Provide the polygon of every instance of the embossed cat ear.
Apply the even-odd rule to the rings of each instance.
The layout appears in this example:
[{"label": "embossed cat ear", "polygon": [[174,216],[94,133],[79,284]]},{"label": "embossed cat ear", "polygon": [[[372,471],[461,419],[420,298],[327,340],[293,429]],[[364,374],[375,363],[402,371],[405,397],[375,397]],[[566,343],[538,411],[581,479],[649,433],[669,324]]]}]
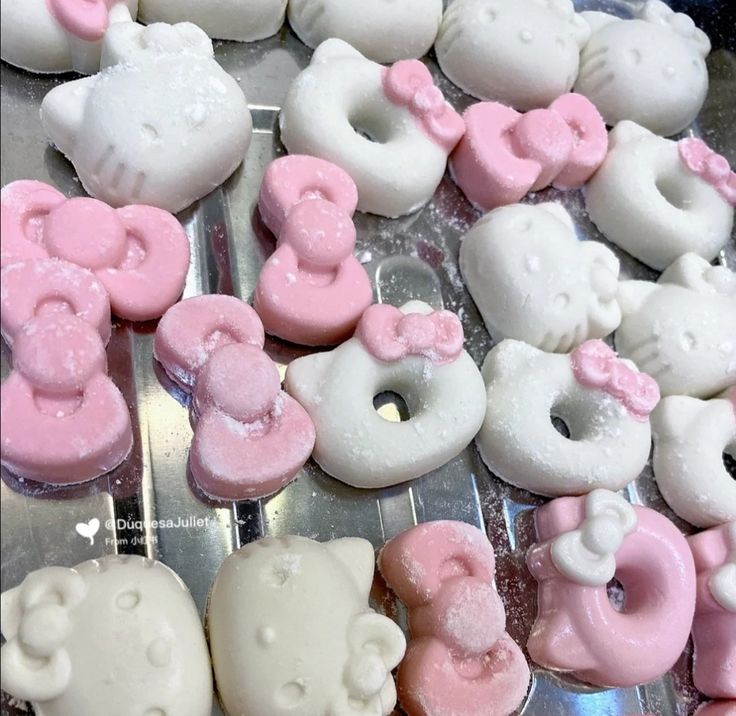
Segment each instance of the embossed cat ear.
[{"label": "embossed cat ear", "polygon": [[368,596],[373,582],[375,559],[373,548],[366,540],[355,538],[341,538],[325,543],[324,548],[340,561],[351,575],[360,593]]},{"label": "embossed cat ear", "polygon": [[691,41],[703,57],[707,56],[711,49],[711,42],[706,33],[699,29],[687,14],[674,12],[668,5],[660,0],[648,0],[637,14],[643,20],[665,26],[685,39]]},{"label": "embossed cat ear", "polygon": [[619,283],[617,299],[623,315],[626,316],[634,313],[638,311],[650,295],[661,289],[659,285],[650,281],[628,280]]},{"label": "embossed cat ear", "polygon": [[68,156],[73,152],[83,123],[85,110],[91,93],[97,81],[97,77],[93,76],[64,83],[54,88],[44,97],[41,107],[41,121],[45,132],[55,146],[64,154]]},{"label": "embossed cat ear", "polygon": [[618,146],[649,136],[655,136],[649,130],[630,120],[624,120],[617,123],[609,133],[609,151]]},{"label": "embossed cat ear", "polygon": [[687,253],[677,259],[660,276],[659,283],[675,284],[698,292],[705,295],[714,293],[729,296],[736,296],[736,274],[725,267],[719,266],[713,266],[701,257],[693,253]]},{"label": "embossed cat ear", "polygon": [[483,364],[481,371],[484,381],[487,384],[496,379],[503,380],[514,375],[517,371],[520,364],[524,364],[540,355],[542,351],[524,342],[511,339],[505,339],[492,351],[488,354]]},{"label": "embossed cat ear", "polygon": [[537,205],[538,208],[543,209],[560,221],[573,232],[575,231],[575,225],[568,211],[560,204],[556,202],[547,202]]},{"label": "embossed cat ear", "polygon": [[322,42],[317,48],[314,53],[310,64],[326,64],[336,59],[351,58],[355,58],[366,59],[360,52],[347,42],[336,38],[332,38]]},{"label": "embossed cat ear", "polygon": [[620,21],[620,18],[614,15],[608,13],[597,11],[585,11],[579,15],[589,28],[590,34],[593,34],[609,24]]}]

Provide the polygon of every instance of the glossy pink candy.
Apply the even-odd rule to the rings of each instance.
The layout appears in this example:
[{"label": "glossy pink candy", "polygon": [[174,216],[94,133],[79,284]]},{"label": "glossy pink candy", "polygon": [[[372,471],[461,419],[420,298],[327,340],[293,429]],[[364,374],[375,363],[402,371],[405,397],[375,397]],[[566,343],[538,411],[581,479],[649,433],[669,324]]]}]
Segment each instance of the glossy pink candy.
[{"label": "glossy pink candy", "polygon": [[132,432],[129,411],[123,396],[106,374],[106,358],[104,346],[97,331],[87,323],[73,315],[47,315],[30,320],[16,335],[13,353],[14,370],[2,385],[1,407],[2,439],[2,462],[11,472],[26,478],[57,484],[72,484],[90,480],[113,469],[125,459],[132,446]]},{"label": "glossy pink candy", "polygon": [[356,237],[351,217],[357,200],[355,185],[344,171],[324,160],[296,155],[283,157],[272,163],[266,173],[261,190],[259,205],[264,221],[278,232],[278,248],[263,266],[255,291],[253,303],[268,333],[292,342],[307,345],[333,345],[350,337],[360,316],[372,301],[372,290],[367,273],[353,255]]},{"label": "glossy pink candy", "polygon": [[723,198],[732,206],[736,206],[736,172],[731,171],[729,163],[727,159],[711,150],[705,142],[698,138],[690,137],[679,141],[678,146],[680,158],[687,168],[715,188]]},{"label": "glossy pink candy", "polygon": [[677,660],[687,643],[695,606],[695,570],[692,557],[685,538],[667,518],[648,508],[633,506],[638,523],[635,529],[624,537],[615,553],[615,577],[625,589],[625,605],[620,613],[609,601],[606,586],[585,586],[566,577],[557,569],[550,553],[551,542],[557,536],[577,530],[586,518],[586,496],[559,498],[537,509],[535,519],[538,541],[527,554],[527,565],[538,583],[538,614],[527,644],[529,654],[535,662],[547,668],[572,673],[583,681],[600,686],[627,687],[649,682],[669,670]]},{"label": "glossy pink candy", "polygon": [[435,311],[429,314],[411,313],[405,314],[398,309],[387,304],[374,304],[365,311],[356,330],[356,335],[371,354],[378,359],[385,362],[394,362],[412,355],[423,356],[438,364],[451,363],[463,352],[464,334],[461,322],[455,314],[447,310]]},{"label": "glossy pink candy", "polygon": [[149,320],[161,316],[181,295],[189,265],[189,244],[185,232],[175,217],[166,211],[149,206],[133,205],[116,210],[95,199],[87,198],[68,199],[51,187],[37,181],[17,181],[3,187],[0,200],[2,227],[2,266],[30,258],[57,257],[90,269],[108,290],[113,313],[123,318],[135,321]]},{"label": "glossy pink candy", "polygon": [[593,339],[585,342],[573,351],[570,356],[573,373],[577,381],[585,387],[603,390],[620,402],[635,420],[645,423],[660,400],[660,392],[657,382],[649,375],[632,369],[627,363],[617,357],[615,352],[600,339]]},{"label": "glossy pink candy", "polygon": [[454,179],[471,202],[484,211],[518,202],[530,191],[537,191],[551,184],[560,189],[570,189],[582,186],[603,162],[608,148],[608,138],[604,121],[593,104],[583,96],[571,93],[563,95],[553,102],[548,109],[538,109],[522,114],[500,103],[482,102],[471,106],[464,113],[466,132],[450,159],[450,167]]},{"label": "glossy pink candy", "polygon": [[37,316],[54,315],[75,315],[98,331],[104,344],[109,341],[111,330],[110,306],[107,292],[99,280],[89,271],[69,262],[56,259],[35,259],[9,265],[0,272],[0,326],[3,337],[12,349],[15,337],[25,324]]},{"label": "glossy pink candy", "polygon": [[465,124],[462,118],[445,99],[440,89],[434,85],[433,78],[427,67],[417,59],[399,61],[383,71],[383,89],[388,100],[394,104],[407,107],[426,135],[448,153],[454,148],[465,132]]},{"label": "glossy pink candy", "polygon": [[204,492],[220,499],[254,499],[277,492],[294,477],[311,455],[315,440],[315,428],[309,416],[300,404],[281,390],[278,368],[260,348],[246,344],[232,344],[215,351],[200,373],[194,392],[194,407],[197,418],[190,454],[190,464],[193,477]]},{"label": "glossy pink candy", "polygon": [[[698,579],[696,612],[692,630],[695,651],[694,655],[693,680],[696,688],[711,698],[736,699],[736,604],[731,610],[717,600],[713,589],[714,579],[720,570],[736,557],[736,523],[729,523],[700,533],[688,539],[695,561]],[[736,594],[736,563],[730,568],[731,594]],[[721,578],[729,578],[728,573],[724,571]]]},{"label": "glossy pink candy", "polygon": [[379,554],[379,568],[388,585],[407,606],[412,637],[398,675],[399,697],[402,708],[411,716],[504,716],[513,712],[521,703],[528,689],[531,674],[521,650],[506,632],[504,606],[494,586],[495,559],[492,547],[482,531],[465,523],[449,521],[438,521],[417,525],[389,541]]},{"label": "glossy pink candy", "polygon": [[96,41],[102,39],[107,29],[109,22],[109,3],[104,0],[46,0],[49,9],[56,20],[67,32],[85,41]]}]

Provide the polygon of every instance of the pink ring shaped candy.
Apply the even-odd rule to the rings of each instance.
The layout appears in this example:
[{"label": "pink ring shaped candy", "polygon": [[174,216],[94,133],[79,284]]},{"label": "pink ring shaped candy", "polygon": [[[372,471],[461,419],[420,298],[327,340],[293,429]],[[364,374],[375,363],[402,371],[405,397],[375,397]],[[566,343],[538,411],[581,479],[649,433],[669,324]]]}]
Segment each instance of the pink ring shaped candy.
[{"label": "pink ring shaped candy", "polygon": [[693,680],[697,689],[711,698],[736,699],[736,522],[731,522],[694,535],[688,539],[695,561],[697,573],[697,602],[692,631],[694,647]]},{"label": "pink ring shaped candy", "polygon": [[189,265],[189,244],[184,230],[172,214],[154,207],[135,205],[114,209],[96,199],[86,198],[66,199],[52,188],[39,182],[22,181],[11,183],[2,189],[2,266],[21,260],[51,256],[75,263],[92,271],[108,291],[113,312],[123,318],[135,321],[149,320],[158,317],[180,297]]},{"label": "pink ring shaped candy", "polygon": [[470,201],[484,211],[519,202],[529,191],[537,191],[551,184],[560,189],[570,189],[582,186],[603,162],[608,150],[608,138],[604,121],[593,104],[583,96],[571,93],[560,96],[546,109],[538,109],[522,114],[500,103],[482,102],[471,106],[464,113],[466,132],[450,159],[450,169],[455,180]]},{"label": "pink ring shaped candy", "polygon": [[2,443],[2,463],[12,472],[26,478],[57,484],[74,484],[93,479],[115,468],[126,458],[132,446],[132,431],[128,407],[120,392],[106,374],[106,358],[104,346],[97,331],[84,321],[73,315],[58,314],[38,317],[25,324],[16,335],[13,356],[14,369],[2,386],[0,409],[3,428]]},{"label": "pink ring shaped candy", "polygon": [[60,25],[74,36],[86,41],[96,41],[102,39],[109,24],[109,12],[108,3],[103,0],[47,0],[47,4],[51,13]]},{"label": "pink ring shaped candy", "polygon": [[0,273],[0,326],[3,337],[12,349],[15,336],[25,324],[37,316],[73,314],[96,329],[105,345],[109,340],[111,332],[110,304],[107,292],[101,282],[89,271],[66,261],[55,259],[36,259],[8,265]]},{"label": "pink ring shaped candy", "polygon": [[168,310],[159,322],[154,339],[154,357],[161,363],[169,377],[188,391],[195,383],[198,373],[217,349],[232,343],[247,343],[262,349],[265,338],[263,327],[257,314],[248,304],[234,297],[222,295],[203,295],[181,301]]},{"label": "pink ring shaped candy", "polygon": [[[694,612],[696,576],[693,560],[685,538],[667,518],[648,508],[630,505],[617,494],[604,490],[596,490],[586,496],[559,498],[537,509],[535,519],[539,543],[532,547],[527,557],[528,567],[538,583],[538,614],[527,644],[529,654],[535,662],[547,668],[572,673],[581,680],[600,686],[627,687],[648,682],[660,676],[672,667],[686,646]],[[608,599],[607,584],[615,576],[625,590],[624,610],[618,611]]]},{"label": "pink ring shaped candy", "polygon": [[281,390],[279,373],[276,366],[266,354],[256,346],[242,343],[227,345],[214,352],[200,373],[194,390],[194,408],[197,417],[190,454],[190,465],[193,477],[202,490],[212,497],[235,500],[260,498],[278,491],[294,477],[311,455],[315,440],[315,427],[303,407]]},{"label": "pink ring shaped candy", "polygon": [[520,648],[505,631],[506,618],[503,604],[494,586],[495,559],[492,547],[481,531],[463,522],[438,521],[419,525],[406,531],[388,542],[379,555],[379,568],[388,585],[407,606],[412,637],[398,674],[399,700],[408,716],[507,716],[521,704],[529,686],[530,672]]},{"label": "pink ring shaped candy", "polygon": [[277,226],[279,247],[263,266],[255,291],[253,303],[268,333],[292,342],[307,345],[333,345],[350,337],[360,317],[372,300],[372,288],[366,272],[353,255],[356,236],[351,216],[357,200],[355,185],[344,171],[322,160],[301,156],[288,156],[275,161],[266,172],[261,192],[261,212],[271,226]]}]

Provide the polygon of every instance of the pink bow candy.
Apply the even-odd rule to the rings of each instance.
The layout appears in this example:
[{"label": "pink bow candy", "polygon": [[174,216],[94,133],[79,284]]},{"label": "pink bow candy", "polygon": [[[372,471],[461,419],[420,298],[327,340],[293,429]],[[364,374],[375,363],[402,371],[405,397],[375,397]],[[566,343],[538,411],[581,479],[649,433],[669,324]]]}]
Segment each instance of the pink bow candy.
[{"label": "pink bow candy", "polygon": [[500,103],[483,102],[470,106],[463,115],[467,131],[450,159],[450,166],[454,179],[471,202],[485,211],[518,202],[530,191],[537,191],[551,184],[560,189],[570,189],[582,186],[604,161],[608,147],[608,137],[604,121],[593,104],[582,95],[571,93],[560,96],[546,109],[538,109],[522,114]]},{"label": "pink bow candy", "polygon": [[457,359],[463,350],[464,334],[461,322],[455,314],[447,310],[436,311],[429,314],[411,313],[405,314],[397,308],[384,304],[374,304],[364,312],[356,330],[356,334],[368,351],[379,360],[386,362],[395,362],[407,356],[423,356],[438,365],[449,363]]},{"label": "pink bow candy", "polygon": [[49,10],[58,23],[71,34],[85,41],[96,41],[102,39],[109,25],[109,10],[108,3],[104,0],[46,0]]},{"label": "pink bow candy", "polygon": [[570,354],[573,373],[577,381],[583,386],[603,390],[623,404],[632,417],[639,421],[646,421],[660,400],[659,386],[651,376],[631,369],[625,362],[617,358],[616,353],[600,339],[593,339],[585,342]]},{"label": "pink bow candy", "polygon": [[407,107],[425,132],[431,139],[449,153],[461,138],[465,130],[465,125],[461,116],[446,102],[442,93],[434,84],[431,74],[425,65],[417,60],[400,60],[384,71],[383,86],[387,98],[394,104]]},{"label": "pink bow candy", "polygon": [[686,138],[678,142],[678,147],[680,158],[689,170],[714,187],[723,198],[732,206],[736,206],[736,172],[731,171],[727,159],[711,150],[705,142],[697,138]]}]

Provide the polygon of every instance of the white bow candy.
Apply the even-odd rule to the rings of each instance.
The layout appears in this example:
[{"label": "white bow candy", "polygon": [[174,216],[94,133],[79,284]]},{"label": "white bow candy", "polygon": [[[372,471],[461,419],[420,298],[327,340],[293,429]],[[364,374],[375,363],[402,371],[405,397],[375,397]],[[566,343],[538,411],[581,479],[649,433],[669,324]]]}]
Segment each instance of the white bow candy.
[{"label": "white bow candy", "polygon": [[553,563],[559,572],[573,581],[586,586],[604,586],[613,578],[616,570],[615,554],[621,545],[625,537],[636,529],[638,522],[635,510],[629,503],[616,493],[602,489],[596,489],[586,497],[586,518],[578,529],[560,535],[551,543],[550,552]]}]

